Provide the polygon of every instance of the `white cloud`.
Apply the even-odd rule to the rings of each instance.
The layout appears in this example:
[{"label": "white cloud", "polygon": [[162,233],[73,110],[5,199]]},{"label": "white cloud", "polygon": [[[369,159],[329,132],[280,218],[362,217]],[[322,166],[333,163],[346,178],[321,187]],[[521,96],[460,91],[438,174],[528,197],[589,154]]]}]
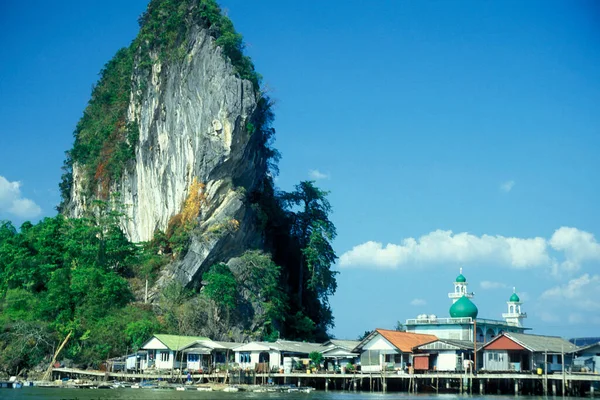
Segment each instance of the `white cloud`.
[{"label": "white cloud", "polygon": [[549,241],[549,245],[555,250],[565,253],[565,261],[554,263],[554,273],[559,275],[561,271],[571,272],[579,270],[582,263],[595,260],[600,260],[600,243],[597,242],[593,234],[570,227],[562,227],[556,230]]},{"label": "white cloud", "polygon": [[312,170],[309,170],[309,177],[314,180],[330,179],[330,175],[327,173],[323,173],[320,171],[316,169]]},{"label": "white cloud", "polygon": [[546,240],[542,238],[512,238],[486,235],[476,236],[465,232],[455,234],[451,231],[436,230],[417,239],[413,238],[404,239],[400,244],[388,244],[384,247],[382,243],[371,241],[356,246],[340,257],[340,266],[344,267],[363,266],[381,268],[395,268],[408,265],[441,263],[462,264],[471,263],[475,264],[483,262],[508,265],[514,268],[527,268],[549,264],[549,259],[546,249]]},{"label": "white cloud", "polygon": [[586,273],[579,277],[571,280],[565,284],[546,290],[540,297],[544,302],[545,305],[554,306],[566,306],[584,311],[593,312],[600,312],[600,303],[597,299],[600,292],[600,275],[595,275],[591,276]]},{"label": "white cloud", "polygon": [[414,298],[410,303],[410,305],[417,306],[422,306],[427,304],[426,300],[417,298]]},{"label": "white cloud", "polygon": [[505,182],[500,185],[500,190],[506,193],[510,192],[514,186],[515,185],[515,181],[514,180],[510,180],[510,181]]},{"label": "white cloud", "polygon": [[[524,238],[484,235],[478,236],[465,232],[455,234],[451,231],[437,230],[417,238],[410,237],[402,240],[398,244],[389,243],[385,245],[379,242],[371,241],[355,246],[340,257],[340,267],[396,268],[406,266],[412,267],[433,264],[451,264],[455,266],[463,264],[479,265],[483,264],[490,265],[505,266],[516,269],[547,267],[556,276],[560,276],[564,273],[572,274],[580,269],[585,262],[600,262],[600,244],[591,233],[571,227],[561,227],[554,232],[549,239],[541,237]],[[482,282],[480,286],[484,289],[502,288],[498,282]]]},{"label": "white cloud", "polygon": [[491,289],[507,288],[508,286],[505,284],[500,282],[486,281],[481,281],[480,284],[481,288],[486,290]]},{"label": "white cloud", "polygon": [[21,183],[17,181],[11,182],[4,177],[0,175],[0,213],[3,212],[22,218],[34,218],[41,214],[41,208],[36,203],[29,199],[22,197],[20,189]]}]

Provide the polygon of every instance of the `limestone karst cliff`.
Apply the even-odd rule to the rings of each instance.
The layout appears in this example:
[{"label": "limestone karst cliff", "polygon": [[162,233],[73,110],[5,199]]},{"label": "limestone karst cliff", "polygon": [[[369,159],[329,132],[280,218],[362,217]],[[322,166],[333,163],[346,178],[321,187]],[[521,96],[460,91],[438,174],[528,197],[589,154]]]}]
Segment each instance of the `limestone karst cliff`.
[{"label": "limestone karst cliff", "polygon": [[[229,32],[220,31],[205,8],[212,4],[201,1],[182,1],[173,10],[165,9],[164,2],[154,1],[141,21],[143,30],[122,58],[130,57],[130,69],[117,72],[128,75],[118,88],[128,100],[119,104],[120,119],[107,135],[101,128],[85,125],[85,115],[76,134],[74,156],[78,149],[94,141],[103,141],[96,157],[73,157],[71,183],[63,205],[63,212],[72,217],[83,217],[92,200],[106,198],[116,193],[116,200],[126,207],[121,224],[128,238],[133,242],[150,241],[156,231],[166,231],[172,218],[180,213],[194,178],[202,183],[205,200],[199,212],[198,226],[192,238],[192,243],[183,259],[170,269],[173,277],[186,284],[212,263],[238,255],[245,249],[260,246],[261,234],[255,230],[244,194],[254,190],[267,173],[268,152],[265,148],[265,131],[258,129],[264,111],[258,102],[264,101],[259,92],[258,81],[241,76],[239,69],[218,39]],[[119,140],[129,146],[132,158],[106,157],[118,151]],[[228,235],[214,234],[219,228],[234,224]],[[137,132],[119,137],[120,126]],[[172,17],[179,24],[186,24],[185,28],[167,26]],[[173,29],[177,37],[169,43],[159,37],[173,34]],[[150,26],[158,21],[167,25],[161,29]],[[97,93],[90,103],[102,100],[102,93]],[[111,73],[110,62],[104,72],[104,78]],[[115,173],[114,163],[124,164]],[[160,15],[167,12],[178,13],[174,16]],[[112,174],[105,173],[109,167],[113,167]]]},{"label": "limestone karst cliff", "polygon": [[[87,106],[75,130],[73,148],[67,152],[62,181],[60,211],[65,216],[90,220],[101,233],[98,212],[109,213],[130,242],[137,242],[135,256],[117,261],[128,268],[106,267],[126,277],[138,303],[146,302],[145,282],[149,282],[148,299],[157,315],[165,320],[169,330],[217,337],[262,338],[283,336],[311,340],[327,338],[327,330],[334,325],[328,298],[336,291],[336,272],[331,269],[337,258],[331,244],[337,233],[328,217],[331,210],[326,193],[310,182],[301,182],[292,193],[280,192],[273,183],[278,153],[271,145],[273,135],[271,101],[260,89],[261,78],[245,53],[242,39],[214,0],[152,0],[139,20],[141,30],[129,47],[121,49],[104,67]],[[99,254],[105,251],[101,240]]]}]

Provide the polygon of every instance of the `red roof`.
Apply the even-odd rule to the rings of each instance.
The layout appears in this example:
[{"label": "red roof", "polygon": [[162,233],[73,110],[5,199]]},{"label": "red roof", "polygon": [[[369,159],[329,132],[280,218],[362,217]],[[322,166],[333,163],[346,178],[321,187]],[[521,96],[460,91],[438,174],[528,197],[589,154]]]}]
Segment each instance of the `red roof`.
[{"label": "red roof", "polygon": [[434,335],[413,333],[411,332],[404,332],[392,330],[378,329],[375,330],[393,345],[403,352],[408,353],[412,353],[412,348],[436,341],[439,339]]}]

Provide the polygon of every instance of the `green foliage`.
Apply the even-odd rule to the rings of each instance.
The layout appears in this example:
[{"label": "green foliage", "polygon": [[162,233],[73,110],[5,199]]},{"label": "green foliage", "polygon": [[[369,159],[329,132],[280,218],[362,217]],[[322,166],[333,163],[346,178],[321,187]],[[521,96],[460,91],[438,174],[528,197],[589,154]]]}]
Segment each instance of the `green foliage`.
[{"label": "green foliage", "polygon": [[43,220],[36,224],[24,223],[19,232],[8,221],[0,224],[0,368],[12,372],[38,364],[69,332],[73,332],[73,337],[66,346],[65,355],[79,362],[97,365],[108,357],[124,353],[127,349],[137,345],[148,332],[159,328],[158,321],[152,311],[130,305],[133,298],[126,277],[140,268],[136,264],[145,260],[143,249],[128,242],[118,226],[119,209],[106,202],[95,202],[87,217],[79,219],[67,219],[61,215]]},{"label": "green foliage", "polygon": [[93,194],[107,199],[110,182],[120,177],[128,161],[134,158],[134,152],[139,129],[136,124],[128,124],[126,118],[127,108],[129,104],[131,89],[131,78],[133,71],[133,51],[129,48],[123,48],[116,53],[115,57],[106,64],[100,73],[100,79],[92,91],[92,96],[74,133],[75,141],[73,147],[66,155],[66,160],[63,167],[64,172],[60,186],[62,197],[62,202],[58,209],[64,208],[69,198],[72,187],[72,170],[74,163],[83,167],[84,187],[85,192],[89,197]]},{"label": "green foliage", "polygon": [[316,368],[320,367],[320,366],[324,360],[324,357],[322,353],[317,351],[312,351],[308,356],[311,361],[311,365]]},{"label": "green foliage", "polygon": [[371,334],[371,333],[372,332],[367,330],[362,333],[364,334],[359,335],[357,338],[357,340],[361,341],[365,339],[365,338]]},{"label": "green foliage", "polygon": [[289,311],[287,295],[282,288],[281,269],[278,265],[274,263],[269,255],[257,250],[245,252],[240,258],[240,267],[241,271],[237,277],[238,285],[246,289],[253,301],[258,303],[260,308],[263,312],[263,316],[261,320],[257,322],[259,329],[258,336],[260,336],[266,341],[276,341],[280,336],[281,328]]},{"label": "green foliage", "polygon": [[203,279],[206,283],[203,290],[207,297],[212,300],[221,308],[230,312],[234,310],[237,304],[238,284],[233,274],[228,266],[222,263],[219,263],[212,266],[209,271],[204,274]]},{"label": "green foliage", "polygon": [[317,337],[325,338],[327,329],[333,326],[333,316],[327,299],[336,292],[337,282],[335,276],[338,272],[331,269],[337,258],[331,244],[336,235],[335,227],[329,219],[331,207],[326,197],[329,193],[319,189],[312,181],[303,181],[295,187],[293,192],[285,193],[281,195],[282,202],[288,207],[288,220],[290,224],[290,235],[300,253],[296,261],[297,295],[299,304],[304,305],[304,311],[310,319],[316,323]]}]

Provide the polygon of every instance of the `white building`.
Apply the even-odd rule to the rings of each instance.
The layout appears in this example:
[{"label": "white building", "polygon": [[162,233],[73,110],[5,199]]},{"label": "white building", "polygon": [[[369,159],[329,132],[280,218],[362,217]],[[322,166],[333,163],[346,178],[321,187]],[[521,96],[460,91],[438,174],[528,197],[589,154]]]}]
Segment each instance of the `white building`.
[{"label": "white building", "polygon": [[522,320],[527,316],[521,309],[521,302],[515,292],[508,301],[508,313],[503,314],[504,320],[498,320],[478,318],[478,308],[471,300],[474,295],[468,291],[468,283],[461,271],[453,284],[455,289],[447,295],[453,302],[449,310],[450,318],[439,318],[435,315],[422,314],[415,319],[407,319],[405,325],[408,332],[427,334],[432,334],[441,339],[461,340],[482,343],[486,343],[504,332],[513,332],[522,333],[529,328],[523,327]]},{"label": "white building", "polygon": [[[315,343],[299,342],[283,340],[278,340],[275,342],[252,342],[238,346],[233,349],[235,353],[235,361],[242,369],[255,369],[258,364],[264,364],[268,363],[269,370],[285,370],[287,366],[291,370],[291,364],[292,360],[307,359],[311,352],[320,352],[324,349],[322,345]],[[288,365],[285,365],[286,359],[288,360]]]},{"label": "white building", "polygon": [[160,370],[181,369],[186,369],[194,371],[204,371],[215,367],[220,364],[224,364],[234,361],[232,348],[240,346],[240,343],[216,342],[205,337],[191,336],[184,336],[161,334],[156,334],[140,348],[147,352],[145,359],[140,360],[139,368],[143,370],[152,368]]},{"label": "white building", "polygon": [[361,341],[354,351],[360,353],[361,372],[377,372],[384,371],[403,370],[408,364],[413,362],[413,348],[423,344],[436,341],[438,338],[433,335],[397,331],[381,329],[376,329]]}]

